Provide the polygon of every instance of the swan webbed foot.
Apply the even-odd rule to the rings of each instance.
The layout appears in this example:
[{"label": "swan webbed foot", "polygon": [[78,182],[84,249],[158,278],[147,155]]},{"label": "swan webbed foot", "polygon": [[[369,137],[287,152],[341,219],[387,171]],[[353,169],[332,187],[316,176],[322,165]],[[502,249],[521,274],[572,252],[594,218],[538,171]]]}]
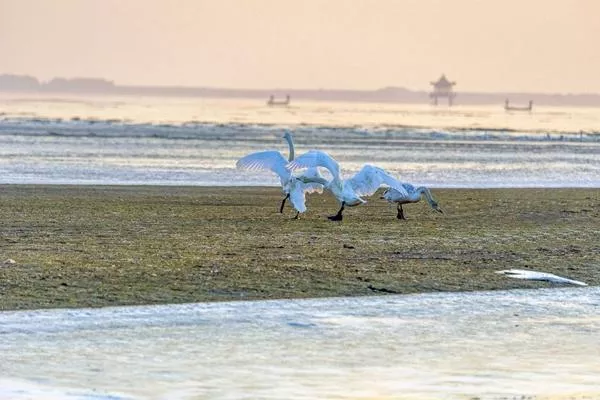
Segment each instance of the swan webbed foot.
[{"label": "swan webbed foot", "polygon": [[337,214],[332,216],[328,216],[327,218],[332,221],[342,221],[343,219],[343,215],[340,213]]},{"label": "swan webbed foot", "polygon": [[328,216],[328,219],[332,221],[342,221],[343,219],[343,214],[342,214],[345,208],[345,202],[342,202],[341,207],[336,215],[332,216]]},{"label": "swan webbed foot", "polygon": [[301,212],[297,212],[295,216],[292,218],[295,220],[299,219],[300,213]]}]

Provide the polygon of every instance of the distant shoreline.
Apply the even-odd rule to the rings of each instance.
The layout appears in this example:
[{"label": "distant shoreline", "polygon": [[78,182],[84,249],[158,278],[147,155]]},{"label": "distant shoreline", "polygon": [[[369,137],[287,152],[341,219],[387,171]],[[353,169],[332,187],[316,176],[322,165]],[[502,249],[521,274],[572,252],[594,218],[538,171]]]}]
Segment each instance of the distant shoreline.
[{"label": "distant shoreline", "polygon": [[[245,89],[206,87],[117,85],[111,81],[99,78],[77,78],[71,79],[55,78],[48,82],[41,82],[36,78],[31,76],[0,74],[0,93],[73,94],[98,95],[115,95],[179,97],[238,98],[261,99],[266,103],[271,96],[280,101],[290,95],[290,104],[297,100],[363,102],[414,104],[430,104],[429,91],[415,90],[392,86],[374,90],[306,89],[274,88],[268,89]],[[455,105],[503,105],[507,99],[511,105],[520,106],[533,102],[533,110],[537,106],[567,106],[600,107],[600,94],[584,93],[570,94],[562,94],[506,92],[491,93],[481,92],[462,92],[457,85]],[[440,105],[441,109],[447,107],[442,99]]]}]

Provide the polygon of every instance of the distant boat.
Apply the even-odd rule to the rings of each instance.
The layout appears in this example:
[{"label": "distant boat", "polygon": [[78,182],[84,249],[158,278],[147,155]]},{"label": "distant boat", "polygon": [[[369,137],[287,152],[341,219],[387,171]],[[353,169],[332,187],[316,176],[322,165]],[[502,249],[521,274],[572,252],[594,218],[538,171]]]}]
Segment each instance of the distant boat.
[{"label": "distant boat", "polygon": [[531,100],[529,101],[528,106],[510,106],[509,101],[507,98],[505,101],[504,109],[507,111],[532,111],[533,101]]},{"label": "distant boat", "polygon": [[288,106],[290,103],[290,95],[286,95],[286,99],[284,100],[275,100],[274,96],[272,94],[267,102],[268,107],[269,106]]}]

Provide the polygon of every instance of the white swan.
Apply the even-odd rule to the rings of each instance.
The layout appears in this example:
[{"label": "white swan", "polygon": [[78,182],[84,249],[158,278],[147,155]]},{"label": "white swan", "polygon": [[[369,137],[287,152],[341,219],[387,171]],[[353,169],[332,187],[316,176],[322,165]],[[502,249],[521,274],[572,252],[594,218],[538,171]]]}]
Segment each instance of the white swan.
[{"label": "white swan", "polygon": [[306,183],[314,182],[321,184],[333,194],[340,203],[341,207],[336,215],[327,217],[331,220],[340,222],[343,218],[343,212],[346,206],[356,206],[367,202],[361,196],[369,196],[376,192],[383,185],[387,185],[408,197],[408,194],[400,181],[399,181],[382,169],[371,165],[364,165],[362,169],[352,177],[348,179],[342,180],[339,165],[330,155],[322,151],[312,150],[300,156],[288,164],[289,169],[323,167],[329,170],[333,177],[331,181],[328,181],[323,178],[315,177],[307,177],[303,176],[299,178]]},{"label": "white swan", "polygon": [[587,286],[587,284],[583,282],[570,279],[558,276],[554,274],[528,270],[515,269],[506,270],[496,271],[496,273],[504,275],[510,277],[520,279],[545,281],[557,283],[561,283],[572,284],[580,286]]},{"label": "white swan", "polygon": [[[288,162],[293,160],[295,155],[294,143],[291,134],[286,131],[283,137],[288,143],[289,149],[289,155],[287,161],[279,151],[271,150],[263,151],[252,153],[244,157],[237,161],[236,166],[239,169],[254,170],[270,170],[279,176],[283,192],[285,196],[282,201],[279,211],[282,214],[286,200],[289,198],[297,213],[294,218],[298,218],[300,213],[306,212],[305,198],[305,194],[315,192],[322,193],[323,187],[321,184],[314,182],[304,182],[298,179],[286,166]],[[317,168],[310,168],[303,173],[302,176],[316,179],[323,178]]]},{"label": "white swan", "polygon": [[429,189],[423,186],[414,188],[416,187],[411,184],[407,183],[402,184],[407,194],[406,195],[392,188],[386,190],[381,197],[391,203],[397,203],[397,219],[406,219],[403,211],[402,204],[415,203],[420,201],[422,196],[424,196],[431,208],[436,211],[443,213],[443,211],[439,206],[437,202],[433,197]]}]

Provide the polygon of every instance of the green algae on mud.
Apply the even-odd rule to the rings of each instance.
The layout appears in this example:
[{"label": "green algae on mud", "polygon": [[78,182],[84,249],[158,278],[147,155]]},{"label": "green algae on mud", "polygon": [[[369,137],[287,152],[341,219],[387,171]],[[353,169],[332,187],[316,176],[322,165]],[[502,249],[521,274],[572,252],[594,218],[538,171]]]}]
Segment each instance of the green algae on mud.
[{"label": "green algae on mud", "polygon": [[279,188],[241,187],[66,186],[42,185],[0,185],[1,236],[0,241],[0,263],[11,258],[16,264],[0,264],[0,310],[60,307],[92,307],[118,305],[336,296],[353,296],[395,293],[549,287],[551,283],[514,280],[493,273],[506,268],[533,269],[562,275],[594,285],[600,284],[600,189],[442,189],[432,190],[446,214],[435,213],[423,202],[405,206],[407,221],[397,220],[395,207],[373,195],[366,205],[346,209],[343,222],[331,222],[325,217],[336,212],[338,206],[330,194],[308,196],[308,212],[298,220],[291,219],[296,213],[287,205],[283,215],[277,212],[282,197]]}]

